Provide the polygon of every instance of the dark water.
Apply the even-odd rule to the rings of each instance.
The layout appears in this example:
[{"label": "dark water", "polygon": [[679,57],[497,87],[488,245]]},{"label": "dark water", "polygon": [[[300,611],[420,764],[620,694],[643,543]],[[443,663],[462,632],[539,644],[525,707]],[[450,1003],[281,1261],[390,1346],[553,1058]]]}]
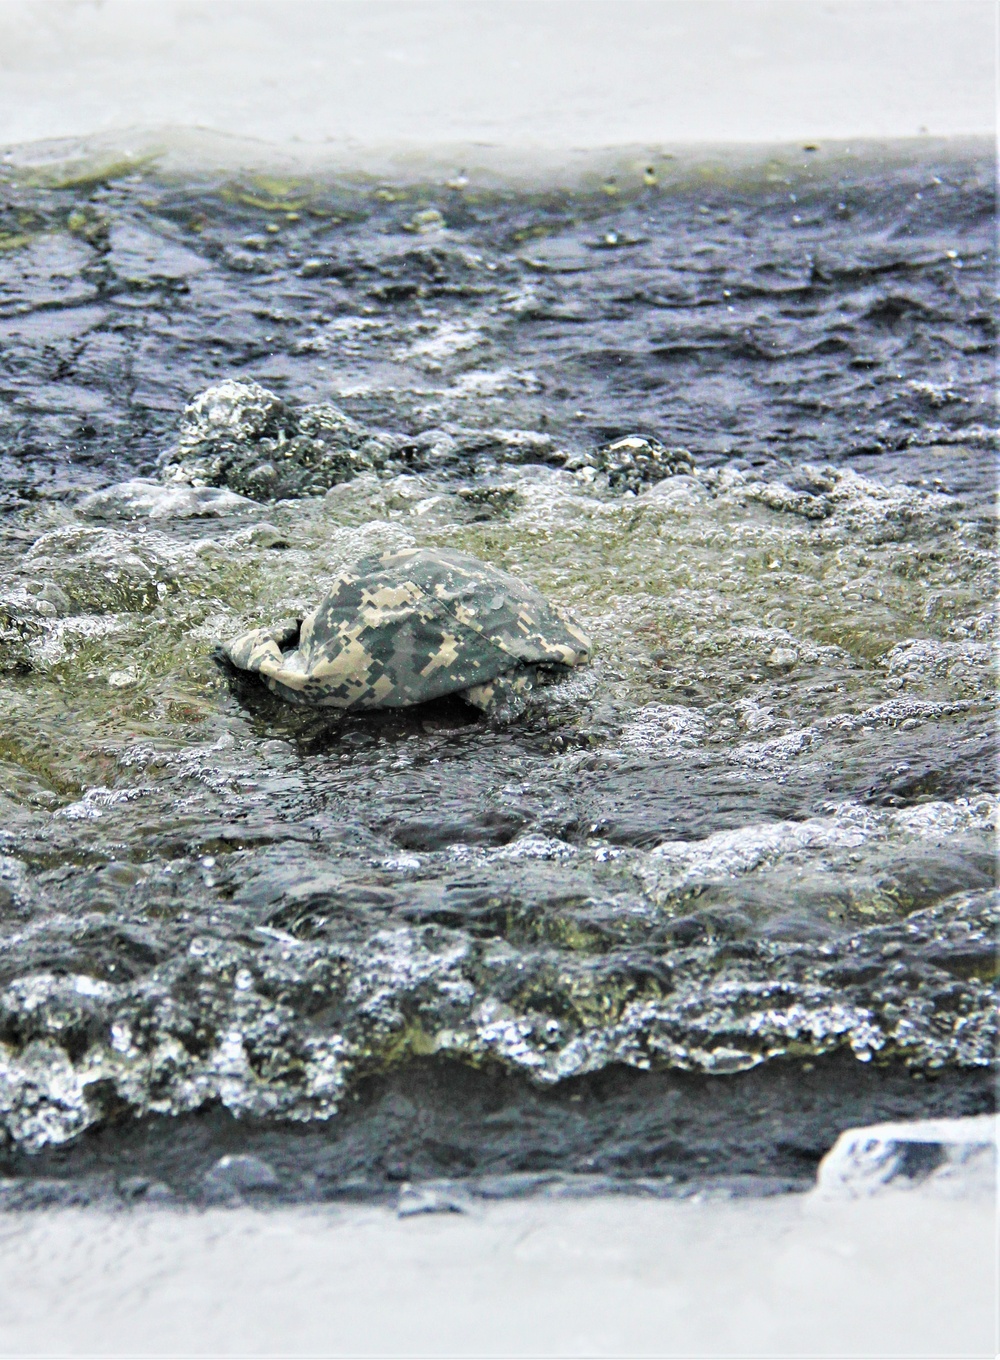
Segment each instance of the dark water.
[{"label": "dark water", "polygon": [[[172,175],[127,166],[62,181],[21,168],[0,181],[0,1108],[10,1175],[81,1175],[102,1194],[128,1171],[188,1194],[221,1151],[265,1155],[291,1196],[365,1193],[407,1177],[543,1174],[802,1177],[844,1124],[891,1115],[977,1112],[990,1104],[996,964],[992,630],[995,407],[994,166],[975,147],[917,154],[797,157],[738,172],[670,171],[555,192]],[[291,709],[211,660],[217,640],[316,603],[333,570],[359,553],[410,542],[458,546],[524,575],[577,613],[599,642],[594,665],[541,692],[524,720],[492,730],[458,700],[344,722]],[[265,432],[227,445],[230,467],[278,466],[271,491],[212,518],[146,513],[83,493],[178,466],[204,470],[217,447],[179,417],[192,396],[221,381],[257,382],[286,403]],[[599,470],[602,445],[634,432],[689,450],[696,472],[625,490]],[[331,401],[351,418],[361,475],[329,474],[303,411]]]},{"label": "dark water", "polygon": [[[657,186],[607,192],[500,195],[437,187],[368,189],[260,181],[161,184],[142,174],[45,190],[12,172],[3,190],[3,429],[5,495],[153,467],[190,396],[221,378],[251,376],[281,394],[314,401],[358,386],[340,405],[378,427],[415,434],[456,421],[547,431],[561,447],[584,450],[616,434],[645,430],[691,448],[703,466],[740,457],[753,465],[808,460],[896,470],[900,451],[959,443],[981,449],[994,426],[994,186],[991,160],[956,154],[883,169],[872,162],[837,164],[804,156],[764,174],[673,186],[662,166]],[[412,460],[464,475],[495,460],[488,447]],[[463,401],[440,376],[488,372]],[[431,209],[444,214],[446,236],[417,217]]]}]

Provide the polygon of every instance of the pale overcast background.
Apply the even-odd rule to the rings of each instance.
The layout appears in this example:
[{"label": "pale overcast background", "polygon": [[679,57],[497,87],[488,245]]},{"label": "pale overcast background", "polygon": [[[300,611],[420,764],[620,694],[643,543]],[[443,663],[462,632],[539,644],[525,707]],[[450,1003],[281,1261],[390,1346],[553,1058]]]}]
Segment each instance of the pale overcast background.
[{"label": "pale overcast background", "polygon": [[196,126],[277,143],[418,143],[483,141],[526,146],[603,146],[633,142],[733,141],[991,132],[995,123],[995,6],[992,0],[0,0],[0,144],[134,127]]}]

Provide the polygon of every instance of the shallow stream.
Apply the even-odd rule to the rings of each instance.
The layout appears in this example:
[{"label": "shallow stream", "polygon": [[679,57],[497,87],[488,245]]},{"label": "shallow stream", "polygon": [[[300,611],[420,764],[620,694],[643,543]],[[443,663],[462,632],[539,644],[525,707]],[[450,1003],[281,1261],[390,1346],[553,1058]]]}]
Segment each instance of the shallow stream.
[{"label": "shallow stream", "polygon": [[[218,1151],[263,1147],[281,1174],[255,1188],[301,1198],[368,1191],[411,1177],[606,1173],[619,1178],[806,1174],[840,1127],[859,1117],[988,1109],[996,1038],[995,753],[993,734],[995,351],[994,165],[982,146],[787,152],[742,168],[638,163],[564,189],[482,187],[458,170],[447,183],[175,172],[136,162],[59,169],[9,157],[0,178],[0,1118],[11,1202],[36,1183],[145,1187],[198,1196]],[[406,711],[347,717],[293,708],[219,664],[219,642],[315,606],[338,569],[358,556],[411,544],[457,547],[525,578],[574,614],[597,641],[594,662],[537,691],[526,717],[500,729],[454,698]],[[631,434],[661,440],[679,471],[661,479],[608,467],[607,444]],[[231,382],[265,388],[263,415],[241,387],[224,428],[184,409],[200,392]]]}]

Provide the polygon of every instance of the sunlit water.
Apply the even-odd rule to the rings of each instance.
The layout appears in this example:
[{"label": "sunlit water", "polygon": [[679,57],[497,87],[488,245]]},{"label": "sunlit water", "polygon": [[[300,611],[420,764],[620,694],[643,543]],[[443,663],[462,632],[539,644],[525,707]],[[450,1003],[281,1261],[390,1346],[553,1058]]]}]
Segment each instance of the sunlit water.
[{"label": "sunlit water", "polygon": [[[744,170],[629,163],[569,190],[484,191],[458,170],[446,184],[166,175],[128,164],[63,177],[10,167],[0,183],[0,759],[0,1109],[11,1171],[83,1134],[134,1139],[135,1118],[214,1111],[198,1155],[208,1157],[225,1110],[272,1139],[307,1124],[335,1139],[349,1109],[361,1149],[371,1084],[449,1058],[494,1080],[525,1077],[493,1142],[486,1109],[476,1146],[394,1162],[384,1147],[285,1189],[309,1197],[415,1173],[616,1169],[627,1174],[688,1174],[698,1155],[672,1106],[659,1141],[631,1154],[619,1119],[586,1134],[588,1162],[526,1132],[537,1091],[579,1102],[587,1074],[706,1073],[728,1144],[711,1154],[714,1172],[776,1169],[739,1141],[747,1079],[782,1082],[785,1113],[829,1071],[848,1087],[864,1063],[868,1108],[893,1113],[984,1109],[995,1042],[993,670],[993,166],[975,146],[934,154],[790,155]],[[338,568],[359,555],[412,544],[458,547],[526,578],[576,615],[598,642],[593,664],[536,693],[527,718],[497,731],[458,701],[346,720],[294,709],[219,667],[219,641],[315,606]],[[190,422],[178,448],[182,408],[200,391],[228,379],[257,382],[286,401],[285,415],[215,480],[254,500],[168,495],[156,485],[206,452]],[[695,469],[655,483],[616,484],[600,469],[600,448],[632,432],[689,450]],[[360,472],[301,471],[297,424],[325,402],[350,416]],[[153,485],[93,495],[135,477]]]}]

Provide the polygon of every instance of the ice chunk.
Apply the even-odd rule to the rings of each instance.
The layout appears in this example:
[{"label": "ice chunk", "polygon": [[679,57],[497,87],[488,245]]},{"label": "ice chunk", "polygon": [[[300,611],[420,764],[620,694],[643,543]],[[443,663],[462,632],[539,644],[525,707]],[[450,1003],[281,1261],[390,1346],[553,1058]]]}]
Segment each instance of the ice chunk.
[{"label": "ice chunk", "polygon": [[972,1117],[882,1124],[844,1131],[819,1165],[816,1190],[823,1195],[854,1198],[875,1194],[884,1190],[925,1186],[938,1192],[957,1196],[994,1192],[997,1166],[997,1116],[983,1115]]}]

